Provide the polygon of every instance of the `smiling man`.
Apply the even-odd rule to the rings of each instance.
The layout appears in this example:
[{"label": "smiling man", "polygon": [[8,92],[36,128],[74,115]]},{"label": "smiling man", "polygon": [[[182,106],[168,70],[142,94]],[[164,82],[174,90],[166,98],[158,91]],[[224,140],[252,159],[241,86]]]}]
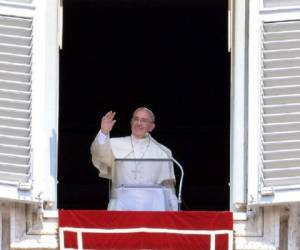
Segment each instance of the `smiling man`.
[{"label": "smiling man", "polygon": [[112,186],[110,190],[110,200],[108,206],[108,210],[178,210],[178,203],[174,188],[175,178],[172,160],[168,161],[171,157],[171,151],[167,148],[153,139],[149,134],[155,127],[155,117],[152,111],[145,107],[139,107],[134,112],[131,121],[131,135],[126,137],[110,138],[110,133],[116,123],[115,116],[115,112],[110,111],[101,118],[101,128],[91,146],[92,161],[94,165],[99,171],[99,177],[107,178],[112,180]]}]

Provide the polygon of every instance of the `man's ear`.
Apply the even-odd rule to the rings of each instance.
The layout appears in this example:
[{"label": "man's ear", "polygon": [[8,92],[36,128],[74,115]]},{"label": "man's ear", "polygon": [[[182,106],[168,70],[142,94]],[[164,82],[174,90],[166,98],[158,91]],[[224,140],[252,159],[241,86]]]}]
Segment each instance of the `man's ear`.
[{"label": "man's ear", "polygon": [[149,129],[149,132],[152,132],[153,131],[155,127],[155,123],[152,123]]}]

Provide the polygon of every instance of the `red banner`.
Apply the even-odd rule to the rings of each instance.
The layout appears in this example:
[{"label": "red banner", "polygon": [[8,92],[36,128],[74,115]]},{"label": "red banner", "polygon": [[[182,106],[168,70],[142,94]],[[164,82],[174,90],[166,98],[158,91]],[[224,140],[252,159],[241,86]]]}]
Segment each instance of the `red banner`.
[{"label": "red banner", "polygon": [[77,210],[59,210],[59,220],[61,249],[103,249],[108,250],[112,249],[133,250],[138,249],[177,250],[211,250],[209,249],[224,250],[231,249],[232,240],[229,236],[230,234],[232,238],[232,230],[233,226],[232,213],[228,212],[183,211],[177,212],[145,212],[105,211]]}]

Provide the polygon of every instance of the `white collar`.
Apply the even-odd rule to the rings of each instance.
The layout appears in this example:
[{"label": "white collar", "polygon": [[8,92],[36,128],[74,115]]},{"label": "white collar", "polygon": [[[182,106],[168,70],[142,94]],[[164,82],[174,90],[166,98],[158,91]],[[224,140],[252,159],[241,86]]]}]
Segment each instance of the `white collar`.
[{"label": "white collar", "polygon": [[134,136],[132,133],[131,138],[134,143],[141,143],[148,142],[149,138],[146,136],[143,138],[139,138],[135,136]]}]

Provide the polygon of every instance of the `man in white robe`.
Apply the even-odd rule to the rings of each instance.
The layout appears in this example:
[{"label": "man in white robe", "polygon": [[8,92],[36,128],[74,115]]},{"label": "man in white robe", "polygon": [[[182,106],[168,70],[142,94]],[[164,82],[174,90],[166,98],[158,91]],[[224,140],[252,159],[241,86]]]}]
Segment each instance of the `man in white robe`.
[{"label": "man in white robe", "polygon": [[[167,148],[152,139],[149,134],[155,127],[155,117],[151,110],[142,107],[135,110],[131,121],[131,136],[116,138],[110,138],[109,134],[117,120],[114,120],[115,112],[109,111],[101,120],[101,128],[91,146],[92,161],[94,165],[99,171],[99,177],[107,178],[112,180],[112,186],[110,192],[110,199],[108,207],[109,210],[178,210],[178,203],[174,188],[175,178],[173,166],[171,159],[171,151]],[[165,159],[164,161],[150,160],[152,159]]]}]

